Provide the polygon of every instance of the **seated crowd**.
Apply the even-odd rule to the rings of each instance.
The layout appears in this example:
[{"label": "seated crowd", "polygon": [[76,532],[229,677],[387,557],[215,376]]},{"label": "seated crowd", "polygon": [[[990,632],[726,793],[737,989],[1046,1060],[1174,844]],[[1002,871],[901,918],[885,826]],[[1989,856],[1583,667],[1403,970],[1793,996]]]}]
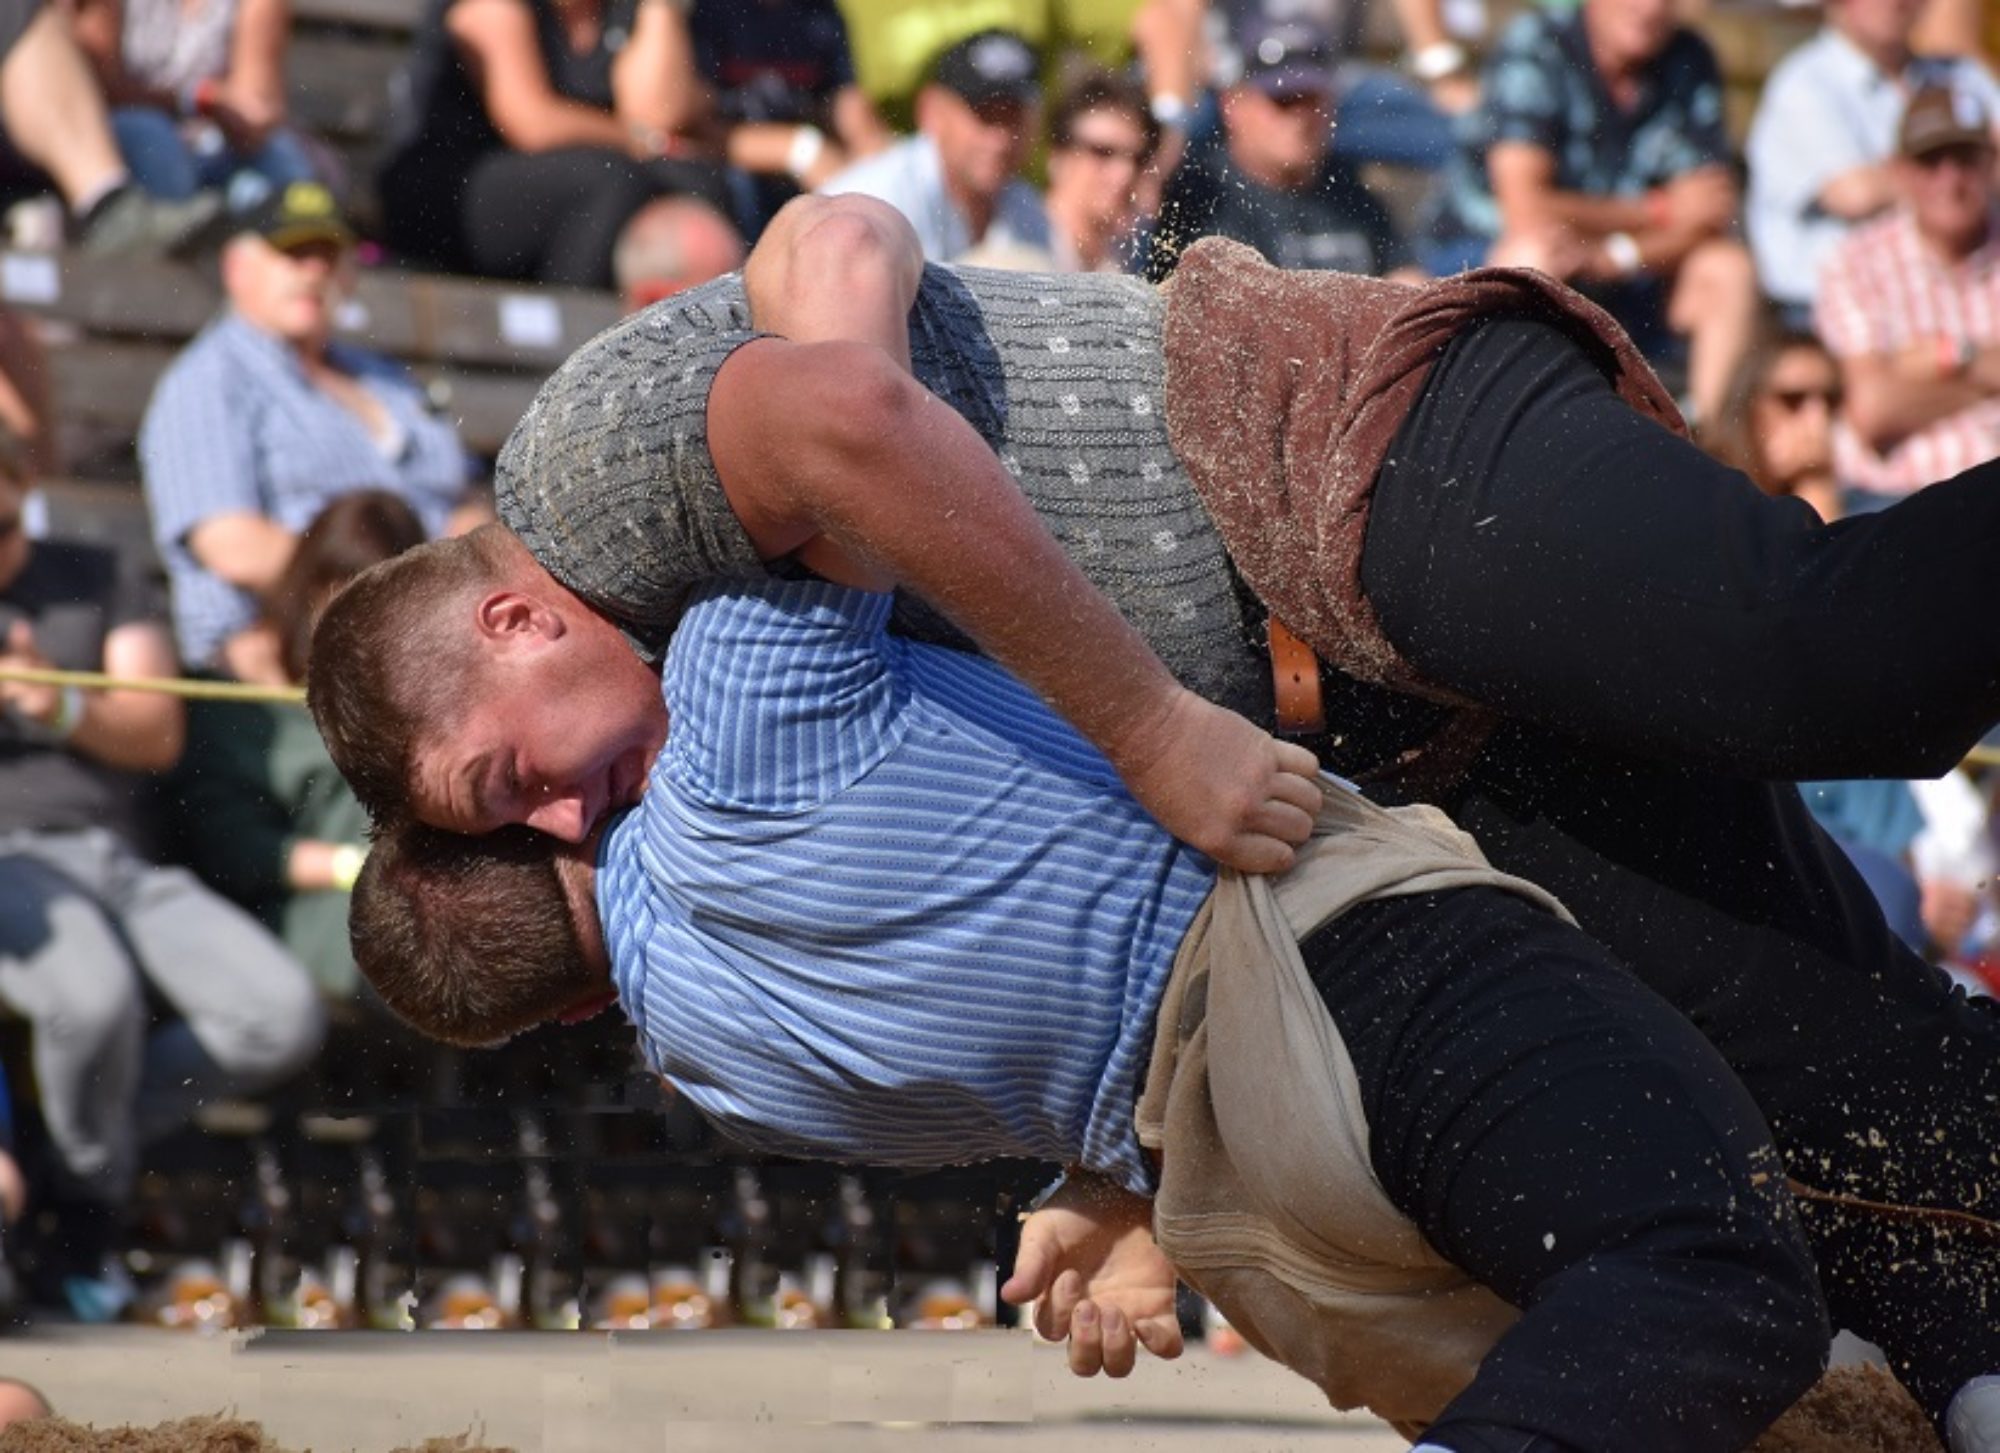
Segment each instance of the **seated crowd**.
[{"label": "seated crowd", "polygon": [[[1701,440],[1763,487],[1827,518],[1876,507],[2000,452],[2000,94],[1978,8],[1945,0],[1826,0],[1824,28],[1778,64],[1739,148],[1715,50],[1672,0],[1594,0],[1527,10],[1486,41],[1481,70],[1435,0],[1396,0],[1408,73],[1363,63],[1358,2],[1133,0],[1127,52],[1078,63],[1032,25],[964,34],[941,4],[898,12],[905,95],[865,91],[848,31],[867,6],[823,0],[432,0],[418,20],[377,174],[357,175],[287,112],[287,7],[275,0],[0,0],[0,194],[55,193],[70,245],[97,255],[198,249],[218,255],[225,307],[160,377],[136,444],[157,562],[46,535],[37,525],[36,477],[60,472],[47,360],[31,326],[0,316],[0,665],[292,686],[303,678],[312,619],[348,577],[415,542],[486,519],[480,462],[401,366],[339,337],[363,242],[347,219],[368,198],[389,265],[616,291],[639,308],[735,268],[782,202],[802,191],[871,193],[906,213],[932,261],[1049,271],[1120,270],[1164,280],[1194,239],[1231,236],[1283,265],[1415,278],[1488,263],[1534,266],[1570,282],[1614,315],[1674,384]],[[345,943],[346,898],[367,851],[364,817],[297,708],[0,679],[0,1015],[26,1024],[26,1057],[5,1068],[38,1109],[27,1184],[61,1232],[36,1250],[33,1297],[87,1317],[115,1313],[128,1292],[110,1274],[144,1147],[209,1097],[267,1091],[311,1064],[327,1027],[365,999]],[[1962,775],[1941,784],[1818,784],[1811,796],[1912,942],[1975,982],[2000,943],[1986,802]],[[7,1225],[23,1213],[0,1116],[0,1304],[8,1300]]]}]

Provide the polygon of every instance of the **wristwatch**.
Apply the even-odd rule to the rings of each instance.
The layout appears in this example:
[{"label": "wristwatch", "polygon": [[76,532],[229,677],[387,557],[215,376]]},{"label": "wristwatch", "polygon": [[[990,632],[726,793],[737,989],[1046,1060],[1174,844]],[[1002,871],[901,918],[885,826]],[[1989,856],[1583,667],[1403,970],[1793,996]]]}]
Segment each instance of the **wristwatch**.
[{"label": "wristwatch", "polygon": [[1429,85],[1465,71],[1469,65],[1470,57],[1464,46],[1453,40],[1441,40],[1424,45],[1411,52],[1407,59],[1407,68],[1414,77]]}]

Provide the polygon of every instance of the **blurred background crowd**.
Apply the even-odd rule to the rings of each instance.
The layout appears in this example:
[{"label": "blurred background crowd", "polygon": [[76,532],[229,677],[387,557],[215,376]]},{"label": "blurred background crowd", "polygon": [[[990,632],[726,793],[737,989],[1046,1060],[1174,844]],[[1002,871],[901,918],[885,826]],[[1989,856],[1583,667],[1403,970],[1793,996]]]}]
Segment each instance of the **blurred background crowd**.
[{"label": "blurred background crowd", "polygon": [[[0,0],[0,666],[296,685],[317,611],[347,578],[419,540],[486,520],[485,465],[542,373],[595,328],[738,266],[778,206],[801,191],[870,193],[902,209],[936,262],[1167,276],[1191,241],[1222,234],[1285,264],[1416,280],[1486,263],[1537,266],[1611,310],[1675,388],[1701,440],[1767,491],[1825,519],[1879,507],[2000,452],[1999,4],[1966,0],[1095,0]],[[0,1308],[89,1321],[136,1314],[169,1324],[948,1324],[993,1316],[992,1268],[1008,1254],[997,1204],[1046,1177],[1034,1166],[914,1180],[743,1162],[633,1070],[612,1025],[469,1060],[401,1040],[359,983],[345,941],[345,899],[365,855],[364,820],[298,708],[3,680],[0,699]],[[1899,932],[1978,993],[2000,984],[1991,794],[1977,763],[1941,782],[1808,783],[1809,800],[1869,876]]]}]

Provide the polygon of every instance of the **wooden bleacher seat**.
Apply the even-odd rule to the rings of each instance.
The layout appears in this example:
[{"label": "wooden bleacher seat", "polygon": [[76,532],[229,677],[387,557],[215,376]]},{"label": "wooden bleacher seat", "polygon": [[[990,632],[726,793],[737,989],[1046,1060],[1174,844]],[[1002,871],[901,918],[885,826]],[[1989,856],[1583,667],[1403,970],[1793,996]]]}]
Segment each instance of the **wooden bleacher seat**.
[{"label": "wooden bleacher seat", "polygon": [[[340,336],[404,361],[431,391],[435,406],[457,421],[468,448],[488,456],[496,450],[549,371],[619,315],[616,301],[607,294],[383,269],[365,271],[341,322]],[[105,262],[69,255],[0,253],[0,303],[49,319],[57,415],[66,429],[128,441],[134,436],[156,381],[182,346],[216,313],[222,299],[216,281],[205,271],[166,262]]]}]

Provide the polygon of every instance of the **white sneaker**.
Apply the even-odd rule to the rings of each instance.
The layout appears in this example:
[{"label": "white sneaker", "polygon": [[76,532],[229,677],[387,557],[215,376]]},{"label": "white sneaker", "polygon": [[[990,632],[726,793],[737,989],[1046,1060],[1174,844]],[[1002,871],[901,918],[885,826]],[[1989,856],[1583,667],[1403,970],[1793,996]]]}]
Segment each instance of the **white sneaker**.
[{"label": "white sneaker", "polygon": [[1974,1378],[1958,1390],[1948,1408],[1946,1418],[1946,1440],[1951,1453],[2000,1453],[2000,1374]]}]

